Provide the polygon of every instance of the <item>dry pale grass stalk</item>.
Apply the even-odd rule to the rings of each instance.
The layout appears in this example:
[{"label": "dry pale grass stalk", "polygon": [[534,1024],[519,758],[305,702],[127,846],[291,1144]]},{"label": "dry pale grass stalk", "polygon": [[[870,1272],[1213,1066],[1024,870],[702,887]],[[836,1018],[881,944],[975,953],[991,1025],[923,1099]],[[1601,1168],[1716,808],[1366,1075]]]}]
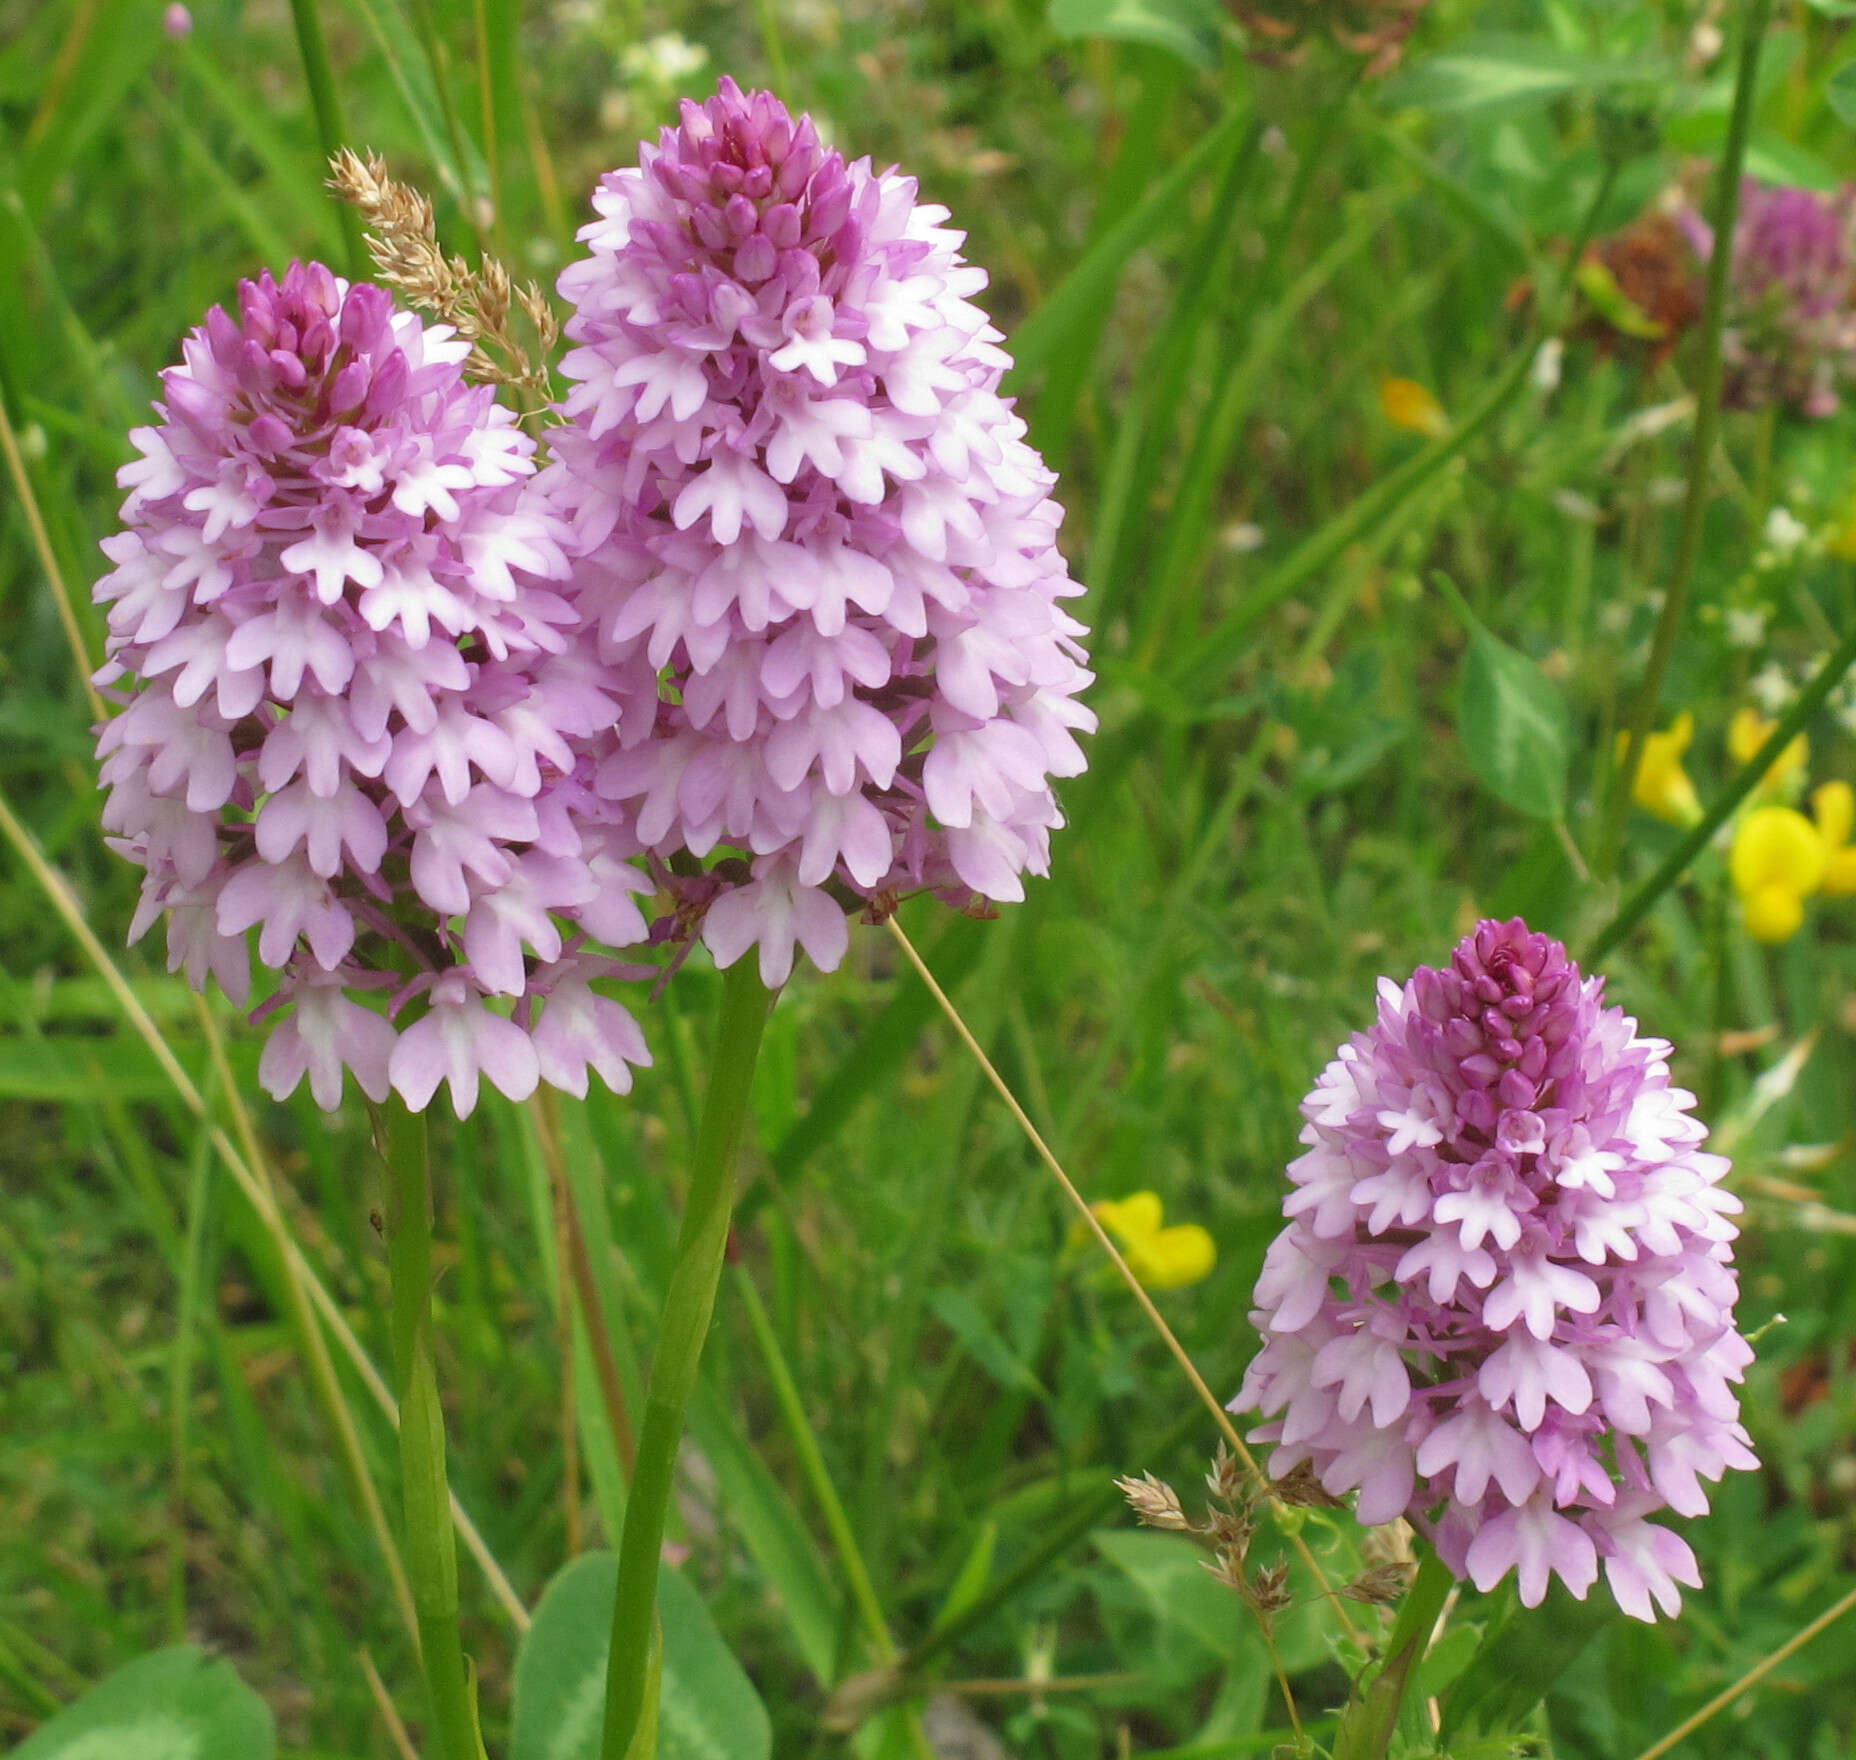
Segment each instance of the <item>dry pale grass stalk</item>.
[{"label": "dry pale grass stalk", "polygon": [[[558,323],[540,287],[532,281],[517,286],[503,263],[488,255],[474,271],[460,255],[447,256],[439,246],[432,203],[422,193],[390,176],[383,158],[371,153],[364,158],[345,147],[331,159],[330,189],[359,211],[366,226],[366,242],[380,280],[455,329],[473,348],[465,370],[473,378],[546,399],[549,390],[547,361],[559,337]],[[533,352],[518,338],[511,321],[519,309],[534,337]]]}]

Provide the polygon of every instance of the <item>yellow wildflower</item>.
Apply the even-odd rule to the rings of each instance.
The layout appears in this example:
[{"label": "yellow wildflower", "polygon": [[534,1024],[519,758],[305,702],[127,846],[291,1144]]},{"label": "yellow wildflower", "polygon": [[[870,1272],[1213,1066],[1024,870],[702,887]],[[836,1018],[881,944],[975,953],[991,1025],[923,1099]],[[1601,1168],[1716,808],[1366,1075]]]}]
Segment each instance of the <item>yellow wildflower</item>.
[{"label": "yellow wildflower", "polygon": [[[1800,777],[1809,757],[1808,738],[1802,732],[1784,747],[1757,786],[1758,798],[1777,799],[1790,792],[1794,777]],[[1777,723],[1767,721],[1752,707],[1742,707],[1733,717],[1729,726],[1727,740],[1729,754],[1737,764],[1744,765],[1752,760],[1775,729]]]},{"label": "yellow wildflower", "polygon": [[1851,829],[1856,829],[1856,793],[1846,781],[1832,781],[1819,786],[1811,796],[1816,827],[1825,850],[1826,866],[1820,889],[1825,895],[1840,896],[1856,892],[1856,849],[1850,846]]},{"label": "yellow wildflower", "polygon": [[1826,875],[1828,856],[1825,837],[1804,815],[1789,807],[1767,804],[1747,814],[1736,831],[1729,859],[1730,876],[1741,899],[1746,929],[1759,941],[1776,944],[1789,938],[1803,924],[1803,899],[1819,889]]},{"label": "yellow wildflower", "polygon": [[1379,384],[1380,401],[1385,415],[1394,425],[1411,432],[1435,438],[1449,431],[1449,418],[1435,395],[1419,382],[1402,378],[1385,378]]},{"label": "yellow wildflower", "polygon": [[1152,1191],[1140,1191],[1124,1199],[1100,1201],[1091,1206],[1092,1213],[1113,1238],[1140,1284],[1151,1290],[1171,1290],[1201,1281],[1211,1273],[1216,1261],[1216,1246],[1209,1232],[1197,1224],[1163,1226],[1163,1201]]},{"label": "yellow wildflower", "polygon": [[[1637,804],[1653,815],[1679,825],[1692,825],[1702,816],[1702,809],[1693,784],[1681,762],[1693,738],[1694,715],[1684,710],[1664,733],[1651,732],[1646,738],[1633,789],[1633,797]],[[1628,736],[1620,733],[1617,744],[1618,760],[1621,764]]]}]

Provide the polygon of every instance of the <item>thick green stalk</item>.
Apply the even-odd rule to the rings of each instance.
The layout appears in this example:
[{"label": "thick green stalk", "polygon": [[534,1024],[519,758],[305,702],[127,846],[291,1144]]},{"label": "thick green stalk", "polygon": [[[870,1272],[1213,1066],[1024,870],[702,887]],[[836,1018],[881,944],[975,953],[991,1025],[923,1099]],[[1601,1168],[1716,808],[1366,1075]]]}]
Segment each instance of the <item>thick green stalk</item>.
[{"label": "thick green stalk", "polygon": [[1771,10],[1771,0],[1752,0],[1745,13],[1731,115],[1710,218],[1713,236],[1701,332],[1694,433],[1678,540],[1643,682],[1631,712],[1621,762],[1611,788],[1596,853],[1600,872],[1609,874],[1615,865],[1625,819],[1678,634],[1682,626],[1702,534],[1718,432],[1723,371],[1722,342],[1740,186],[1755,99],[1757,65]]},{"label": "thick green stalk", "polygon": [[[290,0],[297,39],[317,125],[325,167],[346,143],[339,95],[322,26],[318,0]],[[341,203],[340,214],[351,276],[366,279],[372,267],[365,245],[358,215],[350,205]]]},{"label": "thick green stalk", "polygon": [[659,1557],[688,1403],[712,1315],[728,1240],[734,1193],[733,1160],[748,1106],[753,1072],[771,1001],[751,957],[743,957],[726,974],[716,1048],[695,1150],[690,1190],[648,1382],[636,1462],[619,1549],[619,1572],[608,1666],[602,1760],[651,1760],[648,1752],[633,1754],[634,1739],[650,1717],[647,1688],[653,1649]]},{"label": "thick green stalk", "polygon": [[431,1745],[439,1760],[481,1760],[482,1751],[460,1629],[457,1565],[446,1470],[444,1425],[432,1349],[432,1213],[427,1132],[424,1118],[393,1101],[376,1116],[377,1143],[390,1180],[389,1245],[393,1350],[400,1409],[399,1437],[405,1533],[405,1560],[415,1606],[432,1723]]},{"label": "thick green stalk", "polygon": [[1819,711],[1856,660],[1856,619],[1854,615],[1849,632],[1795,701],[1764,744],[1702,816],[1598,934],[1584,956],[1588,968],[1603,960],[1679,877],[1766,773],[1789,743]]},{"label": "thick green stalk", "polygon": [[1430,1547],[1423,1547],[1418,1572],[1399,1608],[1382,1667],[1368,1688],[1348,1706],[1338,1730],[1333,1750],[1334,1760],[1380,1760],[1386,1753],[1406,1692],[1455,1579]]}]

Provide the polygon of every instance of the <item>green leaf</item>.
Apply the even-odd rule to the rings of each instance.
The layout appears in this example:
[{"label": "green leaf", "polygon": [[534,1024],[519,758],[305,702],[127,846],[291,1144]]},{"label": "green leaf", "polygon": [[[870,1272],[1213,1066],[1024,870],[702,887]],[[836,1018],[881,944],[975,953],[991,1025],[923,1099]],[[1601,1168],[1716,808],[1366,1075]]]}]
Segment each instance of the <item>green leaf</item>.
[{"label": "green leaf", "polygon": [[[77,1103],[94,1100],[101,1091],[118,1100],[161,1100],[173,1095],[172,1083],[144,1042],[125,1033],[106,1036],[61,1035],[36,1039],[0,1033],[0,1098]],[[255,1085],[259,1048],[240,1040],[229,1048],[232,1064],[249,1088]],[[197,1081],[203,1076],[207,1059],[198,1043],[169,1039],[179,1061]]]},{"label": "green leaf", "polygon": [[1490,1621],[1486,1635],[1444,1704],[1441,1738],[1453,1746],[1458,1736],[1519,1730],[1561,1675],[1573,1663],[1600,1629],[1620,1616],[1614,1603],[1601,1591],[1579,1602],[1556,1583],[1542,1604],[1534,1609],[1521,1608],[1510,1589],[1505,1614]]},{"label": "green leaf", "polygon": [[929,1306],[979,1364],[1000,1386],[1025,1391],[1047,1400],[1051,1397],[1027,1362],[1005,1342],[965,1290],[945,1286],[932,1292]]},{"label": "green leaf", "polygon": [[1574,53],[1535,38],[1488,35],[1423,61],[1386,85],[1383,102],[1389,109],[1414,108],[1434,113],[1542,104],[1573,93],[1627,86],[1655,89],[1671,83],[1668,70],[1659,62]]},{"label": "green leaf", "polygon": [[13,1752],[12,1760],[269,1760],[276,1750],[272,1712],[225,1661],[213,1659],[189,1645],[155,1651],[116,1671],[46,1723]]},{"label": "green leaf", "polygon": [[1471,638],[1458,698],[1457,725],[1466,756],[1478,779],[1501,800],[1525,814],[1549,820],[1564,816],[1565,780],[1571,742],[1570,719],[1561,695],[1533,661],[1492,634],[1475,616],[1453,585],[1439,575],[1435,581],[1447,594]]},{"label": "green leaf", "polygon": [[[1834,114],[1848,126],[1856,127],[1856,61],[1838,69],[1829,81],[1825,91],[1825,98]],[[1852,6],[1851,11],[1856,15],[1856,6]]]},{"label": "green leaf", "polygon": [[418,130],[426,152],[452,200],[469,208],[487,193],[488,173],[474,142],[467,135],[459,145],[464,161],[453,150],[439,86],[439,77],[415,32],[405,19],[396,0],[356,0],[387,65],[407,111]]},{"label": "green leaf", "polygon": [[1763,182],[1794,185],[1826,193],[1839,189],[1844,181],[1837,171],[1823,159],[1803,146],[1777,135],[1755,131],[1748,141],[1745,165],[1747,174]]},{"label": "green leaf", "polygon": [[[511,1760],[597,1760],[602,1724],[610,1620],[617,1579],[617,1557],[605,1552],[584,1555],[568,1564],[548,1585],[516,1660]],[[698,1593],[674,1570],[665,1567],[659,1577],[658,1608],[662,1631],[661,1686],[658,1698],[657,1760],[769,1760],[772,1730],[758,1694],[715,1627]]]},{"label": "green leaf", "polygon": [[1204,1554],[1191,1541],[1159,1533],[1121,1529],[1098,1532],[1092,1540],[1099,1553],[1132,1581],[1162,1629],[1163,1641],[1184,1639],[1205,1652],[1203,1662],[1230,1661],[1248,1648],[1246,1641],[1255,1629],[1250,1615],[1232,1590],[1215,1580],[1203,1567]]},{"label": "green leaf", "polygon": [[1215,63],[1219,10],[1212,0],[1050,0],[1048,16],[1053,29],[1067,37],[1107,37],[1149,44],[1168,51],[1194,66],[1209,67]]}]

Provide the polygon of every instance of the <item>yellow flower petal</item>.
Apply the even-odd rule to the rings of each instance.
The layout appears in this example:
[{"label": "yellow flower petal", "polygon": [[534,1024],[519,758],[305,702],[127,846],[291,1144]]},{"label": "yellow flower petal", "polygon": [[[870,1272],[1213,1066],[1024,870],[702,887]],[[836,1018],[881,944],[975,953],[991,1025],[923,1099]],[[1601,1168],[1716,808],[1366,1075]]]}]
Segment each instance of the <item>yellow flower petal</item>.
[{"label": "yellow flower petal", "polygon": [[1149,1290],[1169,1290],[1195,1283],[1209,1275],[1216,1261],[1216,1246],[1207,1230],[1193,1223],[1164,1227],[1162,1200],[1153,1191],[1141,1191],[1119,1200],[1100,1200],[1091,1206],[1091,1212],[1114,1239],[1138,1281]]},{"label": "yellow flower petal", "polygon": [[[1767,721],[1752,707],[1742,707],[1733,717],[1729,725],[1727,740],[1729,754],[1736,763],[1744,765],[1753,759],[1776,728],[1776,722]],[[1801,733],[1785,746],[1757,786],[1759,796],[1770,799],[1785,793],[1792,778],[1802,772],[1808,761],[1809,746],[1807,737]]]},{"label": "yellow flower petal", "polygon": [[1856,892],[1856,850],[1849,847],[1852,830],[1856,828],[1856,793],[1848,783],[1839,780],[1826,783],[1814,790],[1811,798],[1817,830],[1825,846],[1827,861],[1820,889],[1824,894],[1841,896]]},{"label": "yellow flower petal", "polygon": [[1748,931],[1763,942],[1781,942],[1797,931],[1803,920],[1803,899],[1817,890],[1825,875],[1830,853],[1821,835],[1808,819],[1790,807],[1768,806],[1755,809],[1742,820],[1736,832],[1729,859],[1730,876],[1741,898]]},{"label": "yellow flower petal", "polygon": [[1841,848],[1849,842],[1852,830],[1856,825],[1856,793],[1848,783],[1837,780],[1822,784],[1812,794],[1813,814],[1820,834],[1831,849]]},{"label": "yellow flower petal", "polygon": [[1182,1224],[1162,1229],[1127,1253],[1129,1265],[1141,1283],[1150,1290],[1169,1290],[1195,1284],[1211,1274],[1216,1262],[1216,1246],[1209,1232],[1197,1224]]},{"label": "yellow flower petal", "polygon": [[1856,849],[1845,847],[1831,853],[1819,890],[1827,896],[1846,896],[1856,892]]},{"label": "yellow flower petal", "polygon": [[1431,437],[1441,436],[1450,429],[1449,418],[1439,401],[1429,389],[1416,381],[1400,378],[1387,378],[1380,381],[1379,392],[1383,412],[1393,424],[1408,431]]},{"label": "yellow flower petal", "polygon": [[1796,933],[1803,920],[1803,902],[1801,897],[1781,884],[1775,883],[1761,887],[1743,898],[1743,912],[1748,931],[1755,939],[1768,944],[1782,943]]},{"label": "yellow flower petal", "polygon": [[[1702,808],[1691,780],[1683,767],[1682,759],[1693,738],[1694,716],[1685,710],[1665,732],[1652,732],[1646,738],[1633,789],[1633,798],[1640,807],[1658,817],[1679,825],[1692,825],[1701,817]],[[1620,735],[1616,746],[1620,764],[1628,736]]]},{"label": "yellow flower petal", "polygon": [[1141,1191],[1119,1200],[1103,1200],[1091,1205],[1092,1212],[1123,1249],[1158,1233],[1163,1223],[1162,1200],[1153,1191]]}]

